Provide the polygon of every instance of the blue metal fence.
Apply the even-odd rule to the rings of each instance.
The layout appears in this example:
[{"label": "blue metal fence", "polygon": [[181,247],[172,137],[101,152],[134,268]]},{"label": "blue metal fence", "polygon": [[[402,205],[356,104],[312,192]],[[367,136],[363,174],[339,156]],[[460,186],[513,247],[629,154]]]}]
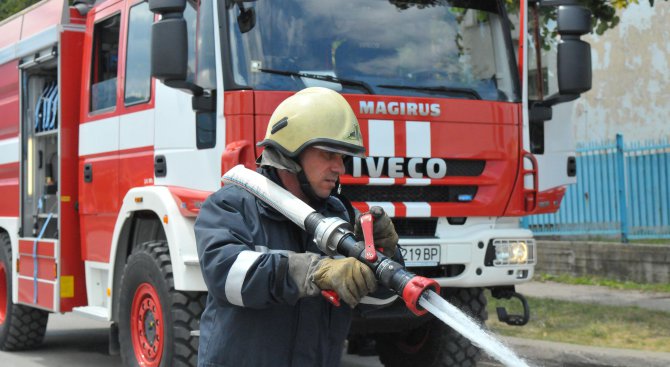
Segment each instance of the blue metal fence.
[{"label": "blue metal fence", "polygon": [[622,135],[618,135],[615,142],[586,144],[578,147],[576,157],[578,177],[578,183],[568,187],[560,209],[557,213],[530,216],[522,220],[524,227],[531,229],[536,236],[550,235],[555,236],[583,235],[596,236],[620,236],[623,242],[634,239],[670,238],[670,145],[667,141],[624,144]]}]

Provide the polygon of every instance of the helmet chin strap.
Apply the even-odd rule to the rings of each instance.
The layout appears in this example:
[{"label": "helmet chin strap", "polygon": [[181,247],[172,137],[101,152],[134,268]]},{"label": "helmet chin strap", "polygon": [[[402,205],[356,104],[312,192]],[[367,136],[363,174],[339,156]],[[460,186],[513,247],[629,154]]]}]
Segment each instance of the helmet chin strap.
[{"label": "helmet chin strap", "polygon": [[297,175],[301,190],[302,190],[309,200],[312,206],[322,206],[326,200],[326,199],[319,197],[314,190],[308,180],[303,170],[301,170]]}]

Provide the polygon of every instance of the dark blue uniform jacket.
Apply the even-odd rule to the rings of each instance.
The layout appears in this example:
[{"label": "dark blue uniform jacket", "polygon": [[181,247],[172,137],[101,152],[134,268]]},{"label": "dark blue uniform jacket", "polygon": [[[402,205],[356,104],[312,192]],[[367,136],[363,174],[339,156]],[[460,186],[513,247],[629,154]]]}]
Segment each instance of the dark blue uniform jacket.
[{"label": "dark blue uniform jacket", "polygon": [[[254,367],[303,366],[307,367],[339,365],[345,339],[350,325],[352,312],[346,304],[336,308],[320,296],[299,299],[298,289],[287,273],[289,252],[310,252],[321,254],[310,236],[279,213],[241,188],[233,185],[227,185],[207,198],[194,225],[201,268],[209,292],[206,307],[201,318],[198,366]],[[338,199],[330,196],[321,207],[315,209],[325,216],[335,216],[348,220],[346,209]],[[279,183],[274,170],[261,169],[261,173]]]}]

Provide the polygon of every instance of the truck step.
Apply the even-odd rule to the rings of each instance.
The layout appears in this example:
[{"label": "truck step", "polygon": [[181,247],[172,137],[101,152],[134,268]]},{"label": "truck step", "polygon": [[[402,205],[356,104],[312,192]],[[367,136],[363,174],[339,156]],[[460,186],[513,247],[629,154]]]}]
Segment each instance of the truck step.
[{"label": "truck step", "polygon": [[73,308],[72,312],[76,314],[82,315],[99,321],[109,321],[108,311],[107,308],[98,306],[84,306],[82,307],[77,307]]}]

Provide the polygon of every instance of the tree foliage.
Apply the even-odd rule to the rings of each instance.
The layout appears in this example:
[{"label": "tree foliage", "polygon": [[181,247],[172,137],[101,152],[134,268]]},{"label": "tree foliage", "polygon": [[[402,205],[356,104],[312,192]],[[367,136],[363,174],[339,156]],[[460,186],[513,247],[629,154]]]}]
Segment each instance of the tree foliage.
[{"label": "tree foliage", "polygon": [[[591,10],[593,16],[592,21],[593,30],[596,34],[601,35],[607,30],[615,28],[619,24],[620,19],[616,12],[626,8],[632,4],[639,4],[639,0],[578,0],[582,5]],[[556,20],[556,7],[549,7],[541,9],[542,17],[546,23],[549,20]],[[519,0],[506,0],[508,10],[512,13],[518,12]],[[653,7],[655,0],[648,0],[649,4]]]}]

